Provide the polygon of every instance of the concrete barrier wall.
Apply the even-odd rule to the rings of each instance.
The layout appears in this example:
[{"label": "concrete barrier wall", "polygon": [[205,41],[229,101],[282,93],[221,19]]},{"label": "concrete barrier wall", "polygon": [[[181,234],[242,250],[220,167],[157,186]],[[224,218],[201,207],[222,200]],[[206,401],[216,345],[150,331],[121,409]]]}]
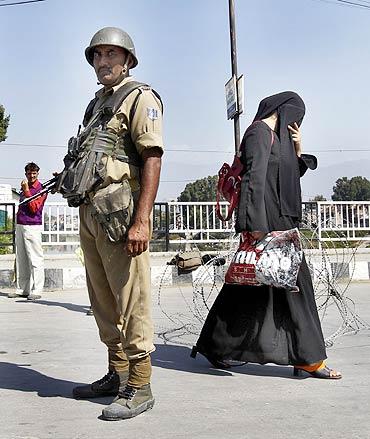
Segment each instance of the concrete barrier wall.
[{"label": "concrete barrier wall", "polygon": [[[219,281],[223,276],[225,267],[217,267],[211,269],[203,266],[190,273],[180,275],[176,267],[166,265],[176,253],[151,253],[151,278],[153,286],[194,283],[201,283],[210,284],[214,282],[216,276]],[[63,254],[59,255],[45,255],[45,288],[50,290],[57,289],[82,288],[86,286],[85,270],[78,257],[74,254]],[[370,279],[370,249],[359,249],[353,258],[351,253],[338,255],[327,252],[326,258],[328,271],[333,277],[341,279],[351,278],[357,281],[365,281]],[[14,280],[14,255],[0,255],[0,287],[15,287]],[[320,272],[323,268],[322,252],[315,250],[306,253],[306,257],[313,269],[313,274]]]}]

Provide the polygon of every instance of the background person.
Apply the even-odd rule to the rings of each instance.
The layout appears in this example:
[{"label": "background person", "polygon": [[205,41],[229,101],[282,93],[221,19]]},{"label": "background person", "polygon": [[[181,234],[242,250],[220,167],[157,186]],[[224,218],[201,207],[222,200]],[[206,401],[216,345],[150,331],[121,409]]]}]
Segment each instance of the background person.
[{"label": "background person", "polygon": [[[40,298],[44,285],[44,261],[42,245],[42,213],[47,194],[45,194],[34,200],[26,204],[19,206],[16,218],[16,270],[17,286],[20,293],[11,293],[7,296],[11,298],[18,297],[25,297],[29,300],[35,300]],[[20,202],[31,196],[36,194],[44,188],[38,179],[40,167],[35,163],[30,161],[25,167],[25,171],[26,179],[22,180],[21,185]]]},{"label": "background person", "polygon": [[[282,365],[293,365],[295,374],[300,370],[305,370],[315,378],[341,379],[341,374],[327,367],[324,362],[326,355],[324,340],[315,301],[314,292],[310,274],[304,258],[298,276],[297,284],[299,293],[267,286],[242,286],[225,284],[211,309],[203,327],[195,349],[203,354],[217,367],[228,367],[226,360],[237,360],[256,363],[274,363]],[[294,92],[283,92],[265,99],[261,101],[253,124],[246,130],[241,146],[241,157],[244,167],[236,227],[237,232],[250,232],[254,239],[261,239],[268,231],[287,230],[297,227],[301,218],[301,197],[300,178],[308,168],[315,169],[318,163],[314,156],[303,154],[299,127],[305,114],[305,105],[301,98]]]}]

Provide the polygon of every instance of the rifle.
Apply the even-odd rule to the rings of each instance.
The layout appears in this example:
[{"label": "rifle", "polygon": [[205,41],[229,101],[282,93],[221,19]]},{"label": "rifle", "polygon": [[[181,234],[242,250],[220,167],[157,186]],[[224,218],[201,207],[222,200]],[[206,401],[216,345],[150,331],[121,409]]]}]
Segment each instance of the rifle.
[{"label": "rifle", "polygon": [[58,180],[59,176],[59,174],[47,181],[42,184],[43,189],[39,192],[35,194],[30,197],[26,198],[18,204],[21,205],[27,204],[32,201],[40,197],[46,193],[52,192],[56,187],[56,184]]}]

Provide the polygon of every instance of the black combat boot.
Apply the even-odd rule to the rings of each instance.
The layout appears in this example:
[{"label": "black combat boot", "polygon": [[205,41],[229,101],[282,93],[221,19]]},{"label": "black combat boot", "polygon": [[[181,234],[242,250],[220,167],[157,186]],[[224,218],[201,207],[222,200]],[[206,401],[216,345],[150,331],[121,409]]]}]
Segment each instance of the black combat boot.
[{"label": "black combat boot", "polygon": [[73,390],[73,397],[76,399],[90,398],[94,398],[113,395],[114,396],[118,395],[119,389],[124,389],[127,383],[128,377],[128,371],[117,372],[115,371],[109,371],[105,376],[91,384],[75,387]]}]

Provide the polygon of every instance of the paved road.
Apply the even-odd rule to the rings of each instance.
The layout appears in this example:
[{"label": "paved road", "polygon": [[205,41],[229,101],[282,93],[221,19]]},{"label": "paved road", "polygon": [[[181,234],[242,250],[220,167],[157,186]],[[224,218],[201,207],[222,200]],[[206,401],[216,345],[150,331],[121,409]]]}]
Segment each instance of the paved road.
[{"label": "paved road", "polygon": [[[21,299],[8,299],[4,289],[0,295],[0,439],[92,439],[105,438],[144,439],[148,438],[163,439],[191,438],[290,439],[312,438],[339,439],[370,439],[370,330],[363,330],[354,335],[342,335],[328,351],[329,363],[339,369],[345,375],[341,381],[294,378],[290,367],[248,365],[228,371],[210,369],[206,360],[199,355],[195,361],[189,357],[190,347],[181,343],[191,344],[195,337],[177,330],[171,344],[163,344],[163,337],[157,337],[157,350],[153,357],[154,372],[152,386],[157,401],[154,409],[132,420],[108,423],[99,419],[102,408],[110,402],[109,398],[87,401],[76,401],[71,398],[71,390],[77,384],[101,377],[105,372],[105,350],[99,341],[93,317],[85,316],[88,300],[85,290],[71,290],[59,292],[47,292],[39,302],[31,303]],[[181,289],[172,287],[162,291],[161,297],[163,309],[175,322],[170,322],[157,305],[157,292],[153,291],[154,315],[157,332],[191,322],[191,291],[185,287]],[[352,284],[348,294],[356,302],[356,311],[364,321],[370,322],[370,283]],[[333,333],[342,320],[333,304],[328,309],[323,324],[326,335]],[[198,326],[187,325],[191,331]]]}]

